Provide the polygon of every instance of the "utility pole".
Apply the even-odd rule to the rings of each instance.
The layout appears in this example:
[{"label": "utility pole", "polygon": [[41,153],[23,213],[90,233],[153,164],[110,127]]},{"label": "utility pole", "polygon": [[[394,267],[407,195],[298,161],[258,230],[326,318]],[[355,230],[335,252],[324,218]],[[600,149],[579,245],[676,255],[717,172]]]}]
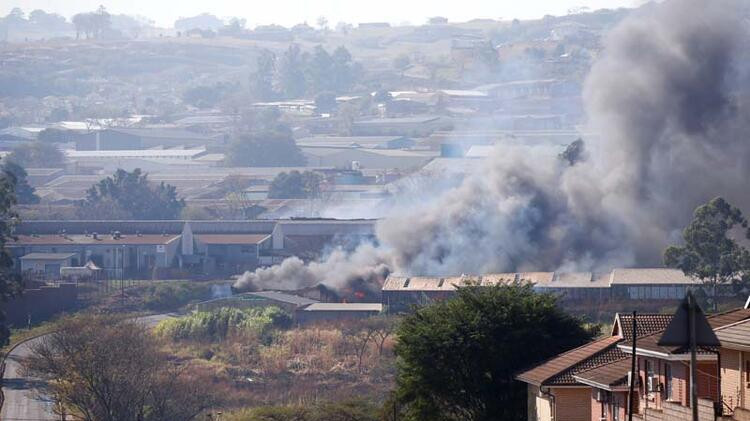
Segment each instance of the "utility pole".
[{"label": "utility pole", "polygon": [[637,315],[636,311],[632,311],[632,345],[631,368],[628,399],[628,421],[633,421],[634,403],[634,387],[636,379],[638,378],[636,370],[636,362],[637,360],[636,355],[637,321]]},{"label": "utility pole", "polygon": [[694,296],[690,293],[687,295],[688,301],[689,318],[688,318],[690,350],[690,384],[692,419],[694,421],[698,421],[698,409],[697,386],[697,366],[696,350],[697,346],[696,333],[696,305]]}]

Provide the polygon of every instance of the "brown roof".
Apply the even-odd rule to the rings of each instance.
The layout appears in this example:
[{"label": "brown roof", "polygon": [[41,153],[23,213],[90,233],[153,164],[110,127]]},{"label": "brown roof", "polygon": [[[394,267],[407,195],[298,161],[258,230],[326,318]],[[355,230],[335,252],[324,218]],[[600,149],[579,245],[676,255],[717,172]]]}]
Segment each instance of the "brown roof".
[{"label": "brown roof", "polygon": [[606,390],[612,390],[613,388],[626,387],[628,375],[631,369],[631,359],[626,357],[610,363],[592,369],[578,372],[574,377],[579,382],[592,386],[602,388]]},{"label": "brown roof", "polygon": [[11,246],[44,245],[162,245],[167,244],[180,237],[179,235],[171,234],[165,235],[153,234],[131,235],[121,235],[117,240],[110,235],[99,234],[95,240],[92,235],[83,235],[79,234],[73,235],[43,234],[41,235],[18,235],[17,240],[10,243]]},{"label": "brown roof", "polygon": [[[712,329],[718,329],[750,318],[750,310],[739,308],[707,317],[708,322]],[[638,339],[637,346],[638,349],[655,352],[670,354],[682,354],[685,352],[679,347],[667,347],[659,346],[658,343],[662,335],[663,331],[659,331]],[[629,348],[632,345],[628,344],[622,344]]]},{"label": "brown roof", "polygon": [[574,378],[577,373],[601,366],[609,364],[613,362],[627,357],[627,354],[626,354],[613,345],[602,352],[598,353],[591,357],[586,359],[557,375],[545,382],[546,385],[554,385],[558,386],[567,385],[573,385],[578,384],[578,381]]},{"label": "brown roof", "polygon": [[750,347],[750,319],[733,324],[721,327],[715,330],[715,333],[724,347],[731,348],[738,346],[743,347]]},{"label": "brown roof", "polygon": [[[639,338],[640,337],[659,331],[665,330],[674,315],[670,314],[649,314],[645,313],[636,315],[636,321]],[[618,334],[628,341],[632,340],[632,314],[617,314],[615,323],[619,328],[619,332],[613,332],[613,334]]]},{"label": "brown roof", "polygon": [[268,234],[200,234],[194,236],[198,241],[205,244],[224,245],[242,245],[257,244],[261,243],[271,236]]},{"label": "brown roof", "polygon": [[537,386],[548,383],[547,381],[558,375],[562,374],[573,367],[596,355],[610,348],[622,339],[616,336],[611,336],[594,341],[559,355],[537,366],[518,375],[517,379]]}]

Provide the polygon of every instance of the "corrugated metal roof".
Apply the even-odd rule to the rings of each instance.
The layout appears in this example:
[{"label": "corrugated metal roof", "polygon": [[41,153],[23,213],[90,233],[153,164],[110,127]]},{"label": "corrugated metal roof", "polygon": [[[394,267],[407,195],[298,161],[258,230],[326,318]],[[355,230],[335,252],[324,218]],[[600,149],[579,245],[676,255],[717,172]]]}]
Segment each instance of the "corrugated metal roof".
[{"label": "corrugated metal roof", "polygon": [[75,253],[30,253],[25,255],[20,258],[22,260],[64,260],[75,256]]},{"label": "corrugated metal roof", "polygon": [[308,305],[318,303],[318,301],[304,297],[299,296],[280,292],[272,291],[262,291],[260,292],[253,292],[242,294],[239,296],[250,295],[260,297],[270,300],[284,303],[293,304],[299,306]]},{"label": "corrugated metal roof", "polygon": [[627,269],[620,268],[612,270],[610,283],[613,285],[620,284],[684,284],[691,285],[699,283],[700,281],[684,275],[682,271],[676,269],[658,268],[643,268]]},{"label": "corrugated metal roof", "polygon": [[271,237],[270,234],[201,234],[194,236],[198,241],[205,244],[222,245],[235,245],[252,244],[254,245],[259,244]]},{"label": "corrugated metal roof", "polygon": [[716,335],[724,346],[731,348],[738,345],[742,347],[750,347],[750,320],[745,320],[740,322],[721,327],[715,330]]},{"label": "corrugated metal roof", "polygon": [[627,386],[627,382],[628,374],[631,369],[631,359],[626,357],[618,360],[611,363],[602,365],[592,369],[579,372],[574,375],[574,379],[582,383],[596,387],[606,386],[608,391],[614,388],[621,388]]},{"label": "corrugated metal roof", "polygon": [[99,234],[97,239],[94,239],[92,235],[64,235],[45,234],[41,235],[19,235],[16,240],[9,243],[10,246],[34,245],[137,245],[164,245],[178,239],[180,235],[156,235],[152,234],[134,235],[122,235],[119,239],[115,239],[112,235]]},{"label": "corrugated metal roof", "polygon": [[382,303],[316,303],[308,306],[303,309],[305,311],[340,311],[344,312],[349,311],[372,312],[382,312]]}]

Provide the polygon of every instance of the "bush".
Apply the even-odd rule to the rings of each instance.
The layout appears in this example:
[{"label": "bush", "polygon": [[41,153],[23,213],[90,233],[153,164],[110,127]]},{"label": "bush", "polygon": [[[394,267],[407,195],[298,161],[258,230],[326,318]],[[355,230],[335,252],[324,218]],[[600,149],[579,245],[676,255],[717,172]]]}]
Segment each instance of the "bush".
[{"label": "bush", "polygon": [[173,310],[183,306],[192,301],[206,299],[210,297],[210,285],[190,282],[182,282],[178,283],[162,283],[146,287],[144,294],[144,305],[147,309],[156,311]]},{"label": "bush", "polygon": [[186,341],[213,342],[222,341],[232,334],[248,334],[258,336],[265,336],[274,328],[288,327],[291,323],[291,317],[278,307],[266,307],[258,309],[253,308],[241,310],[234,308],[223,307],[212,311],[196,312],[184,317],[163,321],[157,326],[156,331],[158,335],[177,341]]},{"label": "bush", "polygon": [[253,408],[229,415],[228,421],[377,421],[380,408],[367,401],[359,400],[332,403],[323,403],[310,406],[269,406]]}]

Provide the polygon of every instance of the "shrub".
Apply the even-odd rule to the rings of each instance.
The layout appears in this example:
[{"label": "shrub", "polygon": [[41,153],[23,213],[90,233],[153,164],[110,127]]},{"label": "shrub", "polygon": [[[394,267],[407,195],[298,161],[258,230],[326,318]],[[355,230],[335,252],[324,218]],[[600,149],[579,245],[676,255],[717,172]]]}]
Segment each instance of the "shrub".
[{"label": "shrub", "polygon": [[171,310],[176,309],[187,304],[192,301],[205,299],[210,296],[210,285],[191,282],[180,282],[178,283],[160,283],[146,287],[144,294],[144,305],[147,309],[156,311]]},{"label": "shrub", "polygon": [[266,335],[274,328],[288,327],[292,320],[284,311],[277,307],[251,308],[242,310],[234,308],[223,307],[212,311],[195,312],[185,317],[163,321],[157,326],[156,331],[158,335],[177,341],[186,341],[213,342],[222,341],[232,334],[247,334],[260,337]]}]

